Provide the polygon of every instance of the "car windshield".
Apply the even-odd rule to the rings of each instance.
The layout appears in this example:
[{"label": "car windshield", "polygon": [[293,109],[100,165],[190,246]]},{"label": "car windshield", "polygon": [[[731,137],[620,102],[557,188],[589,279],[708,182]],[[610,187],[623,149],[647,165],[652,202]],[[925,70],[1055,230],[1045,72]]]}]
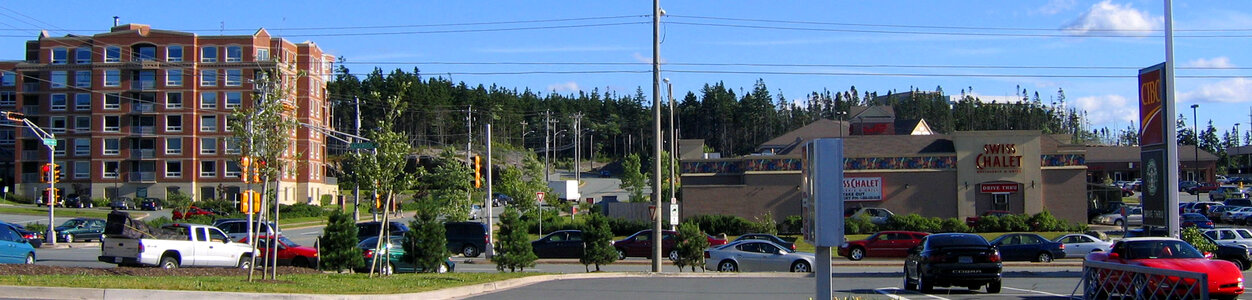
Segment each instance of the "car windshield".
[{"label": "car windshield", "polygon": [[982,237],[977,235],[963,234],[957,235],[932,235],[928,236],[927,243],[930,247],[968,246],[989,246],[989,243]]},{"label": "car windshield", "polygon": [[288,247],[299,247],[300,245],[288,239],[288,238],[284,236],[280,236],[279,239],[280,242]]},{"label": "car windshield", "polygon": [[1204,256],[1196,249],[1185,242],[1172,240],[1151,240],[1149,241],[1140,241],[1126,242],[1126,259],[1133,259],[1177,258],[1203,258]]},{"label": "car windshield", "polygon": [[78,219],[73,219],[65,222],[58,227],[75,227],[84,226],[86,222],[86,220]]},{"label": "car windshield", "polygon": [[1186,214],[1182,216],[1185,220],[1192,221],[1203,221],[1207,220],[1204,216],[1193,214]]}]

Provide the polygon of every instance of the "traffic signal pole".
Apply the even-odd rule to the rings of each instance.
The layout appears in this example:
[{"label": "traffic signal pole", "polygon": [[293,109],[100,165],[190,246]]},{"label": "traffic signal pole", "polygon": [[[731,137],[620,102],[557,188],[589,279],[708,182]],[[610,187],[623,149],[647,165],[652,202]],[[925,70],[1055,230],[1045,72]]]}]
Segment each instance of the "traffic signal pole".
[{"label": "traffic signal pole", "polygon": [[8,120],[21,123],[31,130],[31,132],[40,138],[48,149],[49,164],[48,165],[49,169],[45,176],[48,183],[48,188],[44,194],[46,195],[45,203],[48,207],[48,217],[49,223],[45,237],[45,241],[52,245],[56,245],[55,221],[54,217],[56,193],[55,187],[56,179],[55,149],[57,142],[55,135],[44,130],[28,120],[23,114],[19,113],[4,111],[0,111],[4,116]]}]

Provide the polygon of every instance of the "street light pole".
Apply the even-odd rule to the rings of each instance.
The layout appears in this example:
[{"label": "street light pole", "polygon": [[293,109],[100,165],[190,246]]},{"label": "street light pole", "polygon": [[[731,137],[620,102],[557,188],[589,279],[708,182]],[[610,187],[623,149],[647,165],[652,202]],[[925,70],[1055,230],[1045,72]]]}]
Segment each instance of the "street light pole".
[{"label": "street light pole", "polygon": [[[1194,148],[1194,157],[1193,166],[1196,171],[1196,181],[1200,183],[1199,170],[1198,152],[1199,150],[1200,136],[1198,130],[1198,118],[1197,112],[1198,104],[1194,104],[1190,106],[1193,110],[1193,135],[1195,143]],[[1196,193],[1196,202],[1200,201],[1199,193]]]},{"label": "street light pole", "polygon": [[[669,187],[670,205],[672,206],[676,205],[676,190],[677,186],[676,169],[677,158],[676,160],[677,138],[675,127],[675,106],[674,99],[672,95],[672,85],[668,77],[664,79],[667,87],[667,95],[669,106],[670,118],[669,122],[670,142],[670,149],[668,159],[670,164],[669,171],[669,179],[670,189]],[[677,230],[673,224],[678,223],[671,219],[671,230]]]},{"label": "street light pole", "polygon": [[660,163],[662,147],[660,96],[660,75],[659,24],[662,11],[658,0],[653,0],[653,52],[652,59],[653,89],[654,131],[654,175],[652,189],[654,207],[653,212],[654,225],[652,235],[652,272],[657,273],[662,272],[661,266],[662,252],[662,221],[661,214],[662,210],[661,191],[661,163]]}]

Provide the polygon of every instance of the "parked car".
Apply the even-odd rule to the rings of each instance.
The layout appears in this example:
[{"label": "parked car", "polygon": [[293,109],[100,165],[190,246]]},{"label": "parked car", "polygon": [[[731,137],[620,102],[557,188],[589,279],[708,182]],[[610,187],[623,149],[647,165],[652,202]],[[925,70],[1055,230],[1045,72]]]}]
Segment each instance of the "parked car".
[{"label": "parked car", "polygon": [[1186,212],[1191,213],[1207,214],[1209,208],[1213,206],[1223,205],[1221,202],[1196,202],[1188,207]]},{"label": "parked car", "polygon": [[1252,207],[1252,199],[1244,198],[1237,198],[1235,199],[1227,199],[1223,201],[1223,204],[1227,206],[1235,206]]},{"label": "parked car", "polygon": [[1143,214],[1142,213],[1142,208],[1138,206],[1127,206],[1127,216],[1123,217],[1119,211],[1104,214],[1096,217],[1094,222],[1098,224],[1122,226],[1123,224],[1131,226],[1137,226],[1142,225]]},{"label": "parked car", "polygon": [[1056,238],[1053,242],[1058,242],[1063,244],[1066,257],[1081,257],[1090,252],[1107,251],[1111,249],[1112,242],[1104,241],[1096,237],[1084,234],[1068,234]]},{"label": "parked car", "polygon": [[706,269],[714,269],[721,272],[751,272],[755,271],[778,272],[788,271],[793,272],[813,272],[813,268],[815,257],[814,253],[798,252],[766,240],[743,240],[716,247],[710,248],[704,251]]},{"label": "parked car", "polygon": [[34,264],[36,261],[36,252],[34,247],[23,237],[19,233],[15,225],[7,223],[0,222],[0,263],[13,264]]},{"label": "parked car", "polygon": [[1252,249],[1252,232],[1247,229],[1239,228],[1221,228],[1217,229],[1204,230],[1204,235],[1212,239],[1216,244],[1222,244],[1247,247]]},{"label": "parked car", "polygon": [[1221,216],[1219,220],[1225,223],[1234,223],[1242,221],[1246,218],[1249,213],[1252,213],[1252,207],[1239,207],[1235,208],[1226,210]]},{"label": "parked car", "polygon": [[1216,183],[1210,182],[1201,182],[1196,185],[1186,190],[1189,194],[1194,195],[1201,193],[1209,193],[1221,187]]},{"label": "parked car", "polygon": [[[249,236],[248,231],[248,221],[245,219],[224,219],[224,221],[215,221],[214,226],[225,232],[232,241],[243,241]],[[276,225],[272,222],[264,223],[253,221],[253,229],[258,235],[267,236],[277,234],[281,236],[282,232],[276,232]]]},{"label": "parked car", "polygon": [[894,215],[892,212],[884,208],[866,207],[861,207],[859,208],[850,208],[845,211],[845,217],[851,218],[860,217],[868,218],[870,222],[879,225],[885,224],[890,217]]},{"label": "parked car", "polygon": [[924,236],[920,245],[911,249],[905,261],[903,286],[907,290],[919,290],[928,294],[937,286],[964,286],[973,290],[985,286],[988,293],[999,293],[1001,289],[1001,274],[1003,266],[999,251],[979,235],[960,233],[943,233]]},{"label": "parked car", "polygon": [[63,223],[55,228],[58,241],[68,242],[100,240],[104,231],[106,221],[102,219],[86,218],[74,218]]},{"label": "parked car", "polygon": [[998,248],[1004,261],[1023,261],[1050,262],[1055,259],[1064,258],[1066,254],[1064,244],[1048,240],[1037,234],[1025,233],[1011,233],[1000,236],[990,242]]},{"label": "parked car", "polygon": [[608,178],[612,175],[610,171],[602,169],[602,170],[599,171],[599,176],[602,178]]},{"label": "parked car", "polygon": [[582,232],[579,230],[559,230],[551,233],[537,240],[531,242],[532,250],[538,258],[580,258],[584,252],[584,247],[582,237]]},{"label": "parked car", "polygon": [[1221,218],[1224,213],[1228,211],[1236,209],[1241,208],[1241,206],[1234,206],[1222,205],[1220,206],[1215,206],[1210,209],[1206,215],[1208,217],[1212,220],[1216,222],[1222,222]]},{"label": "parked car", "polygon": [[[1162,269],[1206,273],[1208,277],[1208,294],[1215,298],[1236,298],[1243,293],[1243,274],[1237,265],[1228,261],[1220,260],[1211,260],[1191,245],[1181,240],[1173,238],[1147,237],[1149,238],[1126,238],[1114,243],[1112,251],[1091,253],[1086,256],[1087,261],[1103,262],[1139,266]],[[1106,288],[1129,285],[1130,276],[1096,281],[1106,285]]]},{"label": "parked car", "polygon": [[1178,186],[1179,188],[1179,192],[1186,192],[1190,190],[1195,188],[1198,184],[1198,182],[1194,181],[1180,181]]},{"label": "parked car", "polygon": [[[281,266],[291,266],[311,268],[317,268],[318,260],[318,249],[311,247],[300,245],[290,240],[286,236],[279,235],[277,241],[277,264]],[[257,256],[261,263],[267,262],[275,242],[270,235],[262,235],[257,237],[257,251],[259,252]],[[248,244],[248,239],[246,236],[238,243]]]},{"label": "parked car", "polygon": [[989,210],[984,212],[979,216],[970,217],[966,218],[966,224],[971,227],[976,226],[978,222],[982,217],[991,216],[1001,217],[1009,215],[1013,215],[1013,213],[1009,211],[1001,210]]},{"label": "parked car", "polygon": [[[619,260],[629,257],[651,257],[652,251],[652,230],[642,230],[622,240],[614,241],[613,244],[618,253]],[[667,253],[668,258],[672,260],[677,260],[678,254],[674,247],[676,243],[678,233],[675,231],[662,231],[662,253]],[[728,244],[726,240],[704,234],[709,242],[710,247]]]},{"label": "parked car", "polygon": [[110,201],[109,208],[116,210],[128,210],[135,209],[136,207],[132,199],[128,197],[119,197]]},{"label": "parked car", "polygon": [[1248,198],[1247,193],[1243,190],[1236,186],[1222,186],[1208,193],[1210,201],[1222,201],[1226,199]]},{"label": "parked car", "polygon": [[485,224],[477,222],[450,222],[444,224],[448,251],[461,254],[465,257],[478,257],[482,252],[490,243],[490,237],[487,233],[487,229]]},{"label": "parked car", "polygon": [[146,198],[139,204],[140,210],[151,211],[158,211],[162,210],[164,205],[162,200],[155,198]]},{"label": "parked car", "polygon": [[21,237],[27,240],[27,242],[31,244],[32,247],[36,248],[40,248],[44,242],[43,233],[31,231],[27,229],[22,225],[13,223],[9,223],[1,221],[0,220],[0,224],[6,224],[15,229],[19,235]]},{"label": "parked car", "polygon": [[838,255],[846,257],[850,260],[860,260],[866,257],[906,257],[908,254],[908,250],[918,245],[923,237],[930,234],[922,232],[898,231],[884,231],[873,234],[864,240],[856,240],[843,243],[837,250]]},{"label": "parked car", "polygon": [[493,206],[497,207],[502,206],[506,206],[514,203],[514,199],[505,194],[499,193],[493,193]]},{"label": "parked car", "polygon": [[735,240],[731,241],[731,243],[744,240],[766,240],[774,243],[785,248],[792,250],[796,250],[795,244],[792,242],[783,239],[775,235],[766,233],[748,233],[739,236]]},{"label": "parked car", "polygon": [[470,210],[469,215],[469,219],[473,220],[477,220],[482,213],[482,205],[476,204],[472,204]]},{"label": "parked car", "polygon": [[[379,259],[380,265],[375,268],[376,271],[383,274],[425,272],[423,267],[414,265],[409,261],[402,259],[405,253],[402,245],[403,241],[403,236],[391,236],[385,244],[382,251],[375,251],[378,244],[378,236],[373,236],[358,243],[357,247],[361,249],[365,259],[366,264],[362,267],[355,270],[358,272],[368,272],[370,268],[369,264],[376,255],[380,255]],[[436,272],[441,273],[453,272],[455,267],[455,263],[449,259],[445,259],[444,263],[440,265]]]},{"label": "parked car", "polygon": [[172,214],[172,220],[179,220],[188,218],[196,216],[206,215],[210,216],[219,214],[211,210],[194,206],[190,206],[186,211],[183,211],[175,209]]},{"label": "parked car", "polygon": [[91,200],[89,196],[85,195],[71,195],[65,199],[64,203],[64,207],[75,208],[93,208],[94,204]]},{"label": "parked car", "polygon": [[1207,228],[1214,228],[1213,222],[1203,215],[1196,213],[1185,213],[1180,216],[1180,227],[1184,228],[1188,227]]},{"label": "parked car", "polygon": [[1247,247],[1240,245],[1226,244],[1222,244],[1206,235],[1205,238],[1217,245],[1218,249],[1213,253],[1214,257],[1212,258],[1229,261],[1235,264],[1240,270],[1245,271],[1252,269],[1252,254],[1250,254]]},{"label": "parked car", "polygon": [[[369,222],[356,223],[358,241],[362,241],[371,237],[375,237],[379,236],[382,222],[376,221]],[[392,221],[388,223],[388,233],[392,236],[404,236],[402,235],[410,229],[401,222]]]}]

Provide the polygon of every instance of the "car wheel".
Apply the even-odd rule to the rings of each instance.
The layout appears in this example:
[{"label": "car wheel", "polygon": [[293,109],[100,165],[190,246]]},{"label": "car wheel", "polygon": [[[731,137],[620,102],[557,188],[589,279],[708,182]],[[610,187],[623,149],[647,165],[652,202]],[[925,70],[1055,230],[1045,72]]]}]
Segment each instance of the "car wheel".
[{"label": "car wheel", "polygon": [[1002,286],[1001,281],[998,280],[991,283],[986,286],[986,291],[989,293],[1000,293],[1002,288]]},{"label": "car wheel", "polygon": [[924,293],[929,293],[933,292],[934,284],[926,280],[924,275],[919,271],[918,276],[918,290]]},{"label": "car wheel", "polygon": [[1114,225],[1119,227],[1124,225],[1124,221],[1119,219],[1114,221]]},{"label": "car wheel", "polygon": [[810,264],[806,261],[801,260],[796,262],[792,264],[791,268],[791,272],[806,273],[813,272]]},{"label": "car wheel", "polygon": [[854,247],[850,250],[848,258],[854,261],[858,261],[864,258],[865,254],[865,250],[863,248],[859,247]]},{"label": "car wheel", "polygon": [[461,252],[465,257],[477,257],[479,254],[479,249],[474,245],[468,245],[464,246]]},{"label": "car wheel", "polygon": [[164,269],[174,269],[179,268],[179,264],[177,259],[171,256],[166,256],[161,259],[159,266]]},{"label": "car wheel", "polygon": [[916,284],[913,283],[909,278],[908,271],[906,266],[903,271],[904,276],[903,277],[903,285],[905,290],[916,290],[917,288]]},{"label": "car wheel", "polygon": [[671,250],[669,253],[668,258],[672,261],[677,261],[679,258],[679,254],[677,250]]},{"label": "car wheel", "polygon": [[394,268],[392,264],[388,262],[383,262],[378,271],[380,275],[390,275],[394,273]]},{"label": "car wheel", "polygon": [[237,265],[238,268],[243,269],[250,269],[252,266],[251,257],[249,256],[241,256],[241,257]]},{"label": "car wheel", "polygon": [[65,240],[67,243],[71,243],[75,241],[74,236],[73,234],[66,234],[65,236]]},{"label": "car wheel", "polygon": [[25,260],[25,264],[34,264],[35,262],[35,257],[33,253],[28,253]]},{"label": "car wheel", "polygon": [[1048,263],[1053,261],[1053,258],[1051,254],[1046,252],[1043,252],[1038,255],[1036,259],[1037,262],[1043,262]]},{"label": "car wheel", "polygon": [[718,264],[718,271],[721,272],[738,272],[737,264],[733,261],[729,260],[724,260]]},{"label": "car wheel", "polygon": [[1251,263],[1250,265],[1248,261],[1246,261],[1236,259],[1231,261],[1233,263],[1241,270],[1247,271],[1252,265]]},{"label": "car wheel", "polygon": [[437,273],[448,273],[450,269],[446,263],[441,263],[438,269],[437,268]]},{"label": "car wheel", "polygon": [[616,249],[618,256],[618,260],[622,260],[626,259],[626,254],[624,250],[624,249],[619,248],[617,249]]}]

